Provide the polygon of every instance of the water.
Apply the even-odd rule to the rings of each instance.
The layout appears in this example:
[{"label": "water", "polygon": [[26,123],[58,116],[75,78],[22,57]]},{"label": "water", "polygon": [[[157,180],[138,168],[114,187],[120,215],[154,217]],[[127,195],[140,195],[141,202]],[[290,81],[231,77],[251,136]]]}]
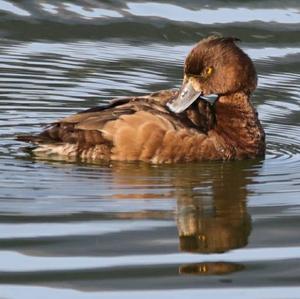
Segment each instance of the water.
[{"label": "water", "polygon": [[[124,1],[14,1],[0,0],[0,294],[0,298],[105,298],[164,298],[168,296],[172,298],[266,298],[300,298],[300,236],[298,227],[300,222],[300,126],[300,1],[168,1],[160,2]],[[190,48],[202,37],[214,32],[242,38],[241,46],[253,59],[259,74],[259,86],[253,98],[267,135],[267,159],[250,161],[200,163],[159,166],[136,163],[116,163],[100,165],[66,163],[62,161],[34,161],[23,152],[24,144],[13,140],[17,134],[39,132],[42,125],[118,96],[142,94],[165,88],[180,87],[183,61]]]}]

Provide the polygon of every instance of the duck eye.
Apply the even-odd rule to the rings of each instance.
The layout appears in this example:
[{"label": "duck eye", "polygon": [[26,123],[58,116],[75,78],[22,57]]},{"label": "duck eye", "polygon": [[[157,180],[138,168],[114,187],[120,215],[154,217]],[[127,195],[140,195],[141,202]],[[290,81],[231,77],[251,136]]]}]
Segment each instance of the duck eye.
[{"label": "duck eye", "polygon": [[213,67],[209,66],[211,67],[207,67],[204,71],[205,76],[208,77],[213,73]]}]

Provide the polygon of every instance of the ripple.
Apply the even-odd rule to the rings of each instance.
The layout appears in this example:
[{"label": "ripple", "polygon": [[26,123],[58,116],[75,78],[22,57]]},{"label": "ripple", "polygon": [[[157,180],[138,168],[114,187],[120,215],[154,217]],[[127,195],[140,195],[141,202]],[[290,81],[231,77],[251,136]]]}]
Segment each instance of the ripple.
[{"label": "ripple", "polygon": [[[0,275],[0,292],[2,296],[12,298],[23,297],[104,298],[169,296],[181,298],[216,297],[216,292],[226,298],[293,298],[298,295],[299,241],[297,227],[299,221],[300,161],[299,100],[300,96],[299,55],[299,9],[293,0],[283,4],[276,1],[232,3],[188,1],[166,2],[82,1],[27,1],[21,4],[0,0],[1,12],[0,78]],[[36,161],[23,152],[24,144],[14,140],[15,134],[40,132],[41,125],[89,107],[104,103],[112,97],[146,93],[161,89],[181,86],[184,59],[195,42],[212,32],[241,37],[245,41],[239,44],[255,62],[259,75],[259,86],[253,98],[267,134],[267,154],[264,160],[198,163],[157,166],[140,163],[83,164],[65,161]],[[235,271],[211,273],[205,270],[211,265],[226,265]],[[224,253],[218,255],[216,249],[221,248]]]},{"label": "ripple", "polygon": [[[85,19],[90,19],[102,17],[106,17],[115,18],[121,17],[123,16],[119,13],[115,11],[101,8],[91,8],[90,6],[88,10],[86,9],[82,6],[71,3],[64,3],[64,7],[65,7],[67,11],[70,11],[75,13],[81,16]],[[53,12],[53,7],[52,10]]]},{"label": "ripple", "polygon": [[47,12],[53,14],[58,14],[58,7],[55,5],[47,3],[40,3],[41,8]]},{"label": "ripple", "polygon": [[[158,264],[162,261],[167,264],[190,263],[196,262],[200,260],[206,262],[211,261],[215,261],[218,255],[171,254],[153,255],[141,255],[134,257],[107,257],[103,258],[99,257],[95,258],[91,257],[76,257],[72,258],[60,257],[32,257],[14,252],[1,251],[0,253],[2,262],[0,267],[0,271],[34,271],[57,270],[87,269],[122,266],[132,266]],[[299,247],[292,247],[283,248],[269,248],[245,249],[241,251],[231,251],[222,257],[231,262],[252,261],[260,261],[290,259],[296,259],[300,258]]]},{"label": "ripple", "polygon": [[[133,292],[131,291],[122,291],[122,298],[128,298],[137,299],[142,297],[146,299],[150,299],[154,297],[160,297],[164,298],[168,296],[175,299],[180,299],[186,297],[193,299],[195,298],[204,297],[208,299],[212,299],[217,296],[226,299],[239,298],[242,296],[246,299],[258,298],[263,299],[269,299],[270,297],[274,299],[294,299],[296,294],[300,292],[300,287],[265,287],[255,288],[245,288],[239,289],[233,288],[215,289],[209,289],[205,288],[200,290],[191,289],[187,290],[168,290],[162,291],[158,290],[138,291]],[[104,291],[98,292],[92,291],[87,293],[80,290],[79,291],[66,289],[56,289],[48,287],[40,287],[20,286],[4,285],[1,289],[3,296],[4,296],[14,299],[18,299],[21,293],[24,299],[35,297],[36,298],[41,298],[47,296],[54,298],[60,297],[64,298],[83,299],[97,299],[102,296],[108,299],[120,299],[120,291]]]},{"label": "ripple", "polygon": [[30,238],[37,238],[65,236],[80,235],[98,235],[118,232],[126,230],[129,231],[143,230],[153,228],[167,226],[171,226],[170,223],[161,221],[152,222],[148,221],[126,221],[98,221],[70,222],[62,224],[62,223],[33,223],[10,224],[0,224],[0,239],[14,239],[19,238],[23,239]]},{"label": "ripple", "polygon": [[149,2],[143,3],[138,3],[128,2],[128,10],[131,14],[139,16],[147,16],[158,17],[179,22],[194,22],[202,24],[215,24],[217,23],[224,24],[240,22],[250,22],[254,21],[269,22],[292,24],[299,24],[299,10],[297,9],[265,9],[230,8],[225,8],[192,10],[170,4],[162,3],[153,3]]},{"label": "ripple", "polygon": [[32,15],[27,11],[10,2],[2,0],[0,0],[0,10],[2,10],[7,11],[16,15],[28,17]]}]

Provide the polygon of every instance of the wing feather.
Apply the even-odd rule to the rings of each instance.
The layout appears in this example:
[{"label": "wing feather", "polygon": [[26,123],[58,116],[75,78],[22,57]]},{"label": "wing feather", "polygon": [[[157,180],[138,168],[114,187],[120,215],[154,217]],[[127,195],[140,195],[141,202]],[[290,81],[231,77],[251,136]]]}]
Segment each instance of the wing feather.
[{"label": "wing feather", "polygon": [[[165,141],[169,135],[174,137],[170,138],[175,142],[176,132],[182,132],[190,129],[194,129],[201,133],[206,133],[212,125],[210,121],[212,112],[209,106],[202,101],[201,104],[195,104],[185,112],[179,115],[169,111],[165,104],[169,100],[176,95],[177,91],[171,90],[167,90],[145,96],[115,100],[108,104],[92,108],[64,118],[57,121],[48,126],[44,131],[39,134],[31,136],[18,136],[18,140],[29,142],[36,144],[54,145],[61,146],[61,152],[65,148],[61,145],[65,144],[66,152],[70,153],[72,148],[72,154],[80,156],[86,156],[93,155],[104,156],[111,160],[114,157],[119,160],[140,157],[144,159],[151,157]],[[70,147],[73,143],[74,147]]]}]

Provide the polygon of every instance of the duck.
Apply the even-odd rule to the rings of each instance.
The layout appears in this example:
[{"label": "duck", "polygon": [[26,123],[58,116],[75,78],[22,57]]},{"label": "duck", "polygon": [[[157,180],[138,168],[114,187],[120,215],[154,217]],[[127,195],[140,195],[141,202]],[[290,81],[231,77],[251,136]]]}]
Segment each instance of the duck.
[{"label": "duck", "polygon": [[[147,95],[117,98],[104,105],[91,108],[58,120],[48,125],[38,134],[17,136],[18,140],[32,144],[32,154],[37,157],[51,157],[56,156],[66,160],[73,159],[84,161],[141,161],[155,164],[187,162],[210,160],[231,160],[252,159],[265,156],[265,134],[257,113],[251,101],[251,96],[257,85],[257,74],[253,63],[249,56],[237,45],[239,38],[210,36],[201,40],[194,46],[185,59],[183,82],[181,88],[157,91]],[[213,95],[215,100],[211,101]]]}]

